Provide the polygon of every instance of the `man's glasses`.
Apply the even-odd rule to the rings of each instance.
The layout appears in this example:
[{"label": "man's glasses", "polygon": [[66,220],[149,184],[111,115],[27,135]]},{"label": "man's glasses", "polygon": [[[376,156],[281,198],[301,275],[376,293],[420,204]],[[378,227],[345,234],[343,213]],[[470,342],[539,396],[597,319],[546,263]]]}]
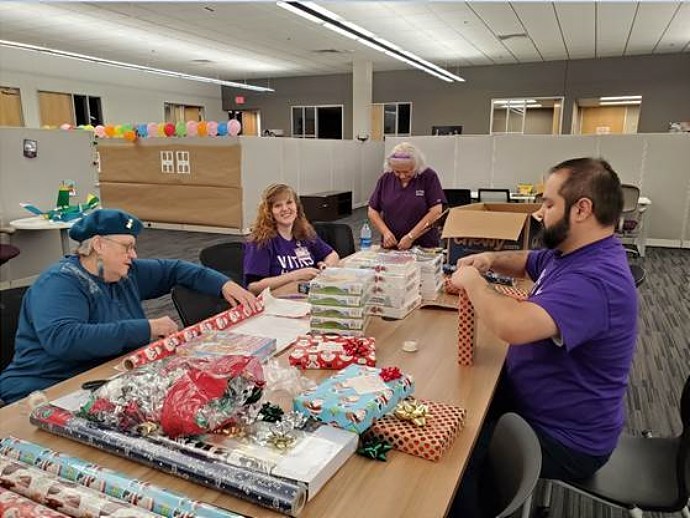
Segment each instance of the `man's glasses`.
[{"label": "man's glasses", "polygon": [[101,236],[102,239],[115,243],[123,247],[125,251],[127,254],[136,253],[136,245],[133,243],[123,243],[114,239],[103,236]]}]

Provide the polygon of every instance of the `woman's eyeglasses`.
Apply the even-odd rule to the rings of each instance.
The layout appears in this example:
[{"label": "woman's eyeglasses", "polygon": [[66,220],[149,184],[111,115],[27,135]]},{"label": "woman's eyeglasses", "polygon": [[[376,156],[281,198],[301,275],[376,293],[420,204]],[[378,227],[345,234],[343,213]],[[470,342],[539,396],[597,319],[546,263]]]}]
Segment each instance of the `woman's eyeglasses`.
[{"label": "woman's eyeglasses", "polygon": [[123,247],[125,251],[127,254],[136,253],[136,245],[133,243],[123,243],[114,239],[103,236],[101,236],[101,238],[110,242],[115,243]]}]

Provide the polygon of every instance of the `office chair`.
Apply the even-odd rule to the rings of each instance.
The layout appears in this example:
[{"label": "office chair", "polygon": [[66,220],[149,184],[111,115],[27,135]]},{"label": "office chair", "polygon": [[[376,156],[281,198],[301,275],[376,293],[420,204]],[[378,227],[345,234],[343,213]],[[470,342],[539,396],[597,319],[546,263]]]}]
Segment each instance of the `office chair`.
[{"label": "office chair", "polygon": [[[16,247],[7,242],[0,242],[0,265],[4,264],[13,258],[20,254],[20,249]],[[5,241],[3,236],[12,234],[16,231],[13,227],[5,226],[0,226],[0,237],[3,237],[2,241]]]},{"label": "office chair", "polygon": [[[616,231],[616,234],[621,238],[635,238],[639,236],[640,228],[640,211],[638,211],[638,206],[640,194],[639,188],[636,185],[622,184],[623,198],[623,208]],[[626,249],[639,256],[639,251],[635,245],[626,245]]]},{"label": "office chair", "polygon": [[540,444],[530,425],[516,413],[507,413],[500,418],[497,424],[489,446],[488,461],[494,474],[496,489],[495,509],[497,509],[497,518],[507,518],[522,507],[522,517],[529,516],[532,493],[538,481],[541,468],[542,457]]},{"label": "office chair", "polygon": [[22,303],[24,295],[29,287],[21,287],[0,291],[0,320],[1,324],[0,361],[0,372],[9,364],[13,357],[14,353],[15,340]]},{"label": "office chair", "polygon": [[467,205],[471,203],[471,189],[443,189],[443,191],[447,201],[448,207],[452,208],[458,206]]},{"label": "office chair", "polygon": [[503,203],[508,203],[511,201],[510,196],[510,189],[478,188],[478,202]]},{"label": "office chair", "polygon": [[349,225],[342,223],[320,222],[316,222],[312,224],[319,237],[333,248],[341,258],[351,255],[355,252],[355,243],[352,230]]},{"label": "office chair", "polygon": [[171,293],[173,303],[184,326],[187,327],[195,324],[226,310],[231,306],[223,297],[208,295],[196,292],[180,285],[174,287]]},{"label": "office chair", "polygon": [[224,242],[204,248],[200,251],[199,258],[201,264],[225,274],[238,284],[243,284],[243,267],[244,245],[242,242]]},{"label": "office chair", "polygon": [[[679,436],[673,437],[634,436],[623,434],[608,462],[589,479],[577,482],[547,481],[560,485],[613,507],[626,509],[630,517],[641,518],[644,511],[668,513],[681,512],[684,518],[690,518],[688,503],[690,496],[690,375],[685,382],[680,401],[680,412],[683,429]],[[547,499],[538,516],[548,516],[548,494]]]},{"label": "office chair", "polygon": [[645,269],[638,265],[630,263],[629,265],[633,278],[636,287],[639,287],[644,281],[646,277],[646,273]]}]

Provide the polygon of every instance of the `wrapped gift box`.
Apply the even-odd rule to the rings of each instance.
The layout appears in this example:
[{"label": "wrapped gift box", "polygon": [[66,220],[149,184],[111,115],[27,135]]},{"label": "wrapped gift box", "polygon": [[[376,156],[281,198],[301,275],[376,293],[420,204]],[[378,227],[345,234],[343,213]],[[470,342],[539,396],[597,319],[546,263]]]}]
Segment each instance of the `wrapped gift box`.
[{"label": "wrapped gift box", "polygon": [[460,290],[458,294],[458,309],[459,313],[458,324],[458,363],[461,365],[472,365],[473,361],[476,338],[476,330],[475,313],[471,302],[465,290]]},{"label": "wrapped gift box", "polygon": [[399,378],[385,383],[380,376],[380,369],[365,366],[351,365],[321,383],[317,388],[303,393],[294,399],[294,409],[325,423],[359,433],[369,428],[374,421],[387,413],[396,406],[398,402],[413,392],[414,382],[411,376],[404,374]]},{"label": "wrapped gift box", "polygon": [[371,337],[362,338],[348,337],[333,335],[311,335],[309,336],[301,336],[292,344],[289,355],[290,364],[303,369],[326,369],[339,370],[352,364],[376,366],[375,339]]},{"label": "wrapped gift box", "polygon": [[463,427],[466,414],[466,410],[457,406],[418,399],[418,403],[426,405],[428,409],[425,426],[418,426],[410,421],[401,420],[392,413],[384,416],[375,422],[365,434],[366,439],[384,440],[392,444],[394,449],[432,461],[438,461],[454,440]]},{"label": "wrapped gift box", "polygon": [[272,338],[246,335],[227,331],[212,331],[206,333],[187,342],[178,348],[176,352],[181,355],[201,357],[206,356],[238,355],[251,356],[256,356],[264,360],[271,356],[276,350],[276,339]]}]

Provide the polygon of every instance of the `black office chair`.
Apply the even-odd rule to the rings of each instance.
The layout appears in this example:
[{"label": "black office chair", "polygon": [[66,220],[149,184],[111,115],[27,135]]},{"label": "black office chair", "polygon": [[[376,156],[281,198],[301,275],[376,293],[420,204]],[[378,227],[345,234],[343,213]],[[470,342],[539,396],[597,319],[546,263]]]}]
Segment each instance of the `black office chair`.
[{"label": "black office chair", "polygon": [[471,189],[443,189],[444,194],[446,198],[448,207],[452,208],[458,206],[467,205],[471,203]]},{"label": "black office chair", "polygon": [[174,287],[171,294],[173,303],[184,326],[187,327],[195,324],[226,310],[231,306],[223,297],[208,295],[196,292],[180,285]]},{"label": "black office chair", "polygon": [[15,338],[18,325],[19,316],[24,295],[29,287],[21,287],[0,291],[0,314],[1,330],[0,334],[1,338],[0,347],[0,372],[9,364],[12,359],[14,354]]},{"label": "black office chair", "polygon": [[510,203],[510,189],[480,188],[479,188],[478,191],[478,202],[501,203]]},{"label": "black office chair", "polygon": [[519,509],[523,508],[522,516],[528,516],[533,491],[537,483],[541,469],[542,456],[539,441],[531,427],[525,420],[515,413],[507,413],[500,418],[497,424],[489,446],[488,459],[493,472],[496,485],[495,506],[498,518],[504,518],[510,516]]},{"label": "black office chair", "polygon": [[[610,506],[627,510],[629,515],[636,518],[643,517],[643,511],[669,513],[681,512],[684,518],[690,518],[688,503],[690,496],[690,376],[687,377],[680,400],[680,414],[683,428],[680,436],[672,437],[634,436],[623,434],[620,438],[617,446],[608,462],[589,479],[584,481],[567,483],[555,480],[551,482],[573,490]],[[548,508],[542,508],[539,516],[548,516]]]},{"label": "black office chair", "polygon": [[333,248],[341,258],[351,255],[355,252],[355,243],[352,231],[349,225],[341,223],[321,222],[314,222],[313,226],[319,237]]},{"label": "black office chair", "polygon": [[640,266],[636,264],[630,263],[629,265],[636,287],[638,287],[644,282],[646,277],[646,273],[645,269]]},{"label": "black office chair", "polygon": [[209,246],[200,251],[199,258],[201,264],[218,271],[226,275],[239,284],[243,284],[243,267],[244,243],[240,242],[227,242]]}]

